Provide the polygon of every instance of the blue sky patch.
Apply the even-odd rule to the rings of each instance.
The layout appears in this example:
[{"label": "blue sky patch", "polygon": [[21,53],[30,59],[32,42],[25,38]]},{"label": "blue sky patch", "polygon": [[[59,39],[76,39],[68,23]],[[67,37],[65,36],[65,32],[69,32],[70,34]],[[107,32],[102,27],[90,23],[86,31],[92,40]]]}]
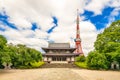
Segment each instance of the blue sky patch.
[{"label": "blue sky patch", "polygon": [[53,23],[56,25],[52,27],[46,32],[48,33],[50,33],[54,30],[52,29],[56,29],[54,28],[58,26],[58,19],[54,16],[51,18],[53,19]]},{"label": "blue sky patch", "polygon": [[94,15],[94,13],[90,11],[85,10],[85,12],[81,15],[85,16],[85,20],[89,20],[96,26],[97,30],[99,30],[107,26],[105,25],[108,24],[109,20],[109,17],[111,13],[114,9],[115,8],[108,7],[103,10],[101,15]]},{"label": "blue sky patch", "polygon": [[31,30],[35,31],[36,28],[37,30],[37,24],[36,23],[32,23],[32,25]]},{"label": "blue sky patch", "polygon": [[[3,13],[0,13],[0,21],[3,25],[8,26],[11,28],[16,29],[18,28],[13,24],[8,21],[9,17],[8,14],[7,16],[5,12],[1,12]],[[2,29],[1,28],[1,30],[2,30]]]}]

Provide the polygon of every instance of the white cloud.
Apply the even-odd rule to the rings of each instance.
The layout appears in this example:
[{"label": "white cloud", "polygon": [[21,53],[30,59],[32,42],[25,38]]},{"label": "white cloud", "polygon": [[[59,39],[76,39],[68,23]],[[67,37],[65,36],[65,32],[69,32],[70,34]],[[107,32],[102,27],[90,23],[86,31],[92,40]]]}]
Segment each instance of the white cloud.
[{"label": "white cloud", "polygon": [[115,8],[112,12],[111,12],[109,20],[109,24],[113,22],[114,20],[115,22],[115,17],[119,15],[120,11],[120,7]]},{"label": "white cloud", "polygon": [[113,8],[114,8],[109,17],[109,21],[107,25],[106,26],[106,27],[110,27],[109,26],[114,20],[115,22],[115,17],[119,15],[120,11],[120,0],[112,0],[108,3],[108,7],[109,6]]},{"label": "white cloud", "polygon": [[94,43],[96,39],[98,32],[95,27],[91,22],[87,21],[83,21],[83,23],[82,21],[80,25],[81,29],[81,35],[83,50],[84,52],[87,56],[86,52],[87,53],[92,50],[94,49]]},{"label": "white cloud", "polygon": [[[57,42],[67,42],[71,43],[72,48],[74,45],[74,40],[76,32],[76,22],[75,24],[76,18],[76,9],[79,9],[79,12],[82,13],[84,12],[84,9],[91,11],[92,11],[96,14],[101,14],[102,10],[107,6],[109,5],[109,1],[111,0],[92,0],[86,5],[87,0],[74,0],[76,1],[70,0],[48,0],[50,1],[42,0],[0,0],[0,10],[4,9],[9,17],[10,15],[9,21],[17,26],[18,30],[10,29],[12,28],[5,27],[6,31],[4,32],[0,32],[2,34],[6,36],[9,42],[16,43],[14,44],[22,43],[40,50],[40,47],[44,47],[48,45],[47,40],[44,39],[50,38],[48,39]],[[94,49],[93,45],[96,38],[98,32],[97,32],[95,27],[91,22],[87,21],[81,21],[80,24],[81,33],[82,43],[83,50],[86,55],[89,51]],[[47,34],[49,33],[45,32],[55,25],[53,22],[52,16],[55,16],[58,20],[58,25],[53,31],[51,34]],[[34,23],[34,21],[37,25],[37,29],[34,31],[31,30],[32,23]],[[113,6],[115,4],[114,2]],[[81,17],[84,18],[84,16]]]},{"label": "white cloud", "polygon": [[20,16],[16,16],[18,17],[13,17],[8,20],[12,23],[16,23],[15,24],[19,30],[24,29],[30,29],[32,25],[31,24],[30,22]]},{"label": "white cloud", "polygon": [[89,1],[88,5],[86,5],[85,9],[89,11],[95,12],[94,13],[95,15],[102,14],[102,10],[108,5],[109,1],[112,1],[110,0],[92,0],[90,1]]},{"label": "white cloud", "polygon": [[89,0],[91,1],[88,0],[86,1],[87,5],[85,6],[85,10],[92,11],[95,15],[99,15],[102,14],[103,9],[107,7],[114,7],[116,10],[116,8],[120,8],[120,0]]},{"label": "white cloud", "polygon": [[120,0],[109,0],[111,1],[107,4],[110,6],[113,7],[120,7]]},{"label": "white cloud", "polygon": [[[43,34],[40,30],[40,34],[38,31],[37,33],[37,29],[35,32],[31,30],[15,30],[10,28],[7,26],[5,26],[9,28],[6,29],[6,31],[0,31],[0,34],[5,35],[3,36],[7,37],[8,41],[8,43],[12,43],[16,45],[17,44],[24,44],[32,48],[37,48],[35,49],[40,50],[40,47],[47,47],[48,44],[47,41],[46,41],[43,39],[41,39],[47,36],[47,35],[44,31]],[[37,36],[38,35],[40,36]]]},{"label": "white cloud", "polygon": [[38,29],[36,29],[34,34],[36,38],[38,38],[42,39],[43,38],[44,39],[48,37],[48,33],[46,31],[42,31]]}]

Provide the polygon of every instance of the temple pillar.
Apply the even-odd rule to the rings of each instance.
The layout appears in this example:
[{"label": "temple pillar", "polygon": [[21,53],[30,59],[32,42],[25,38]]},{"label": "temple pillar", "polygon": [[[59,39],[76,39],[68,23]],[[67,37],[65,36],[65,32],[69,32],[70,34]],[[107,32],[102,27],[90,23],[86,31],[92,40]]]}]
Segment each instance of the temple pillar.
[{"label": "temple pillar", "polygon": [[71,61],[70,57],[67,57],[67,62],[70,63]]},{"label": "temple pillar", "polygon": [[47,57],[45,55],[44,60],[45,61],[47,61]]},{"label": "temple pillar", "polygon": [[75,61],[75,57],[71,57],[71,61],[74,62]]},{"label": "temple pillar", "polygon": [[48,61],[52,61],[52,57],[50,57],[49,56]]}]

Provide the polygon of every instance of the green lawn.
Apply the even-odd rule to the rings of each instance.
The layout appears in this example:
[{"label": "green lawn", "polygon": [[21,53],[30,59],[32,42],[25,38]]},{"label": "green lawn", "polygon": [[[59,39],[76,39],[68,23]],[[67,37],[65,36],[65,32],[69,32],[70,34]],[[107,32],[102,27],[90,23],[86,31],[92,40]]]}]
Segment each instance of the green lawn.
[{"label": "green lawn", "polygon": [[84,62],[75,62],[75,65],[79,66],[78,67],[87,69],[88,68],[86,63]]}]

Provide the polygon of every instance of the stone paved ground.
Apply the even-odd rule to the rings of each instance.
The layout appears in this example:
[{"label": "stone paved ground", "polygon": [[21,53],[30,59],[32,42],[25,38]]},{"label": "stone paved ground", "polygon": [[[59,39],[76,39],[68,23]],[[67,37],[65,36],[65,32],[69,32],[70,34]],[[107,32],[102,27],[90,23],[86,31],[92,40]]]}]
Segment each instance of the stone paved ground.
[{"label": "stone paved ground", "polygon": [[69,68],[42,68],[38,69],[34,69],[20,70],[16,69],[18,70],[0,70],[0,80],[120,80],[120,72],[118,71],[103,71],[87,70],[83,69]]},{"label": "stone paved ground", "polygon": [[5,71],[1,71],[0,78],[0,80],[84,80],[82,77],[75,72],[74,72],[69,68],[46,68],[48,69],[44,68],[42,69],[37,69],[23,70],[13,70]]}]

